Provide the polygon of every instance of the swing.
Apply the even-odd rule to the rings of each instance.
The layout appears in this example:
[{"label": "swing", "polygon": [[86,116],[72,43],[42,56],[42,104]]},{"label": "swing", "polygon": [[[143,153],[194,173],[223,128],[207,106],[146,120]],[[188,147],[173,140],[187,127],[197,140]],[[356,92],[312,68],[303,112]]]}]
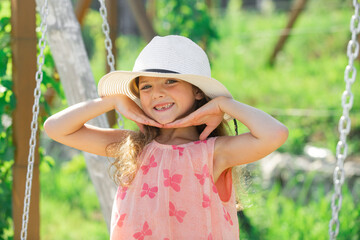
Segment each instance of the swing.
[{"label": "swing", "polygon": [[[27,239],[27,228],[29,216],[29,212],[32,180],[33,167],[35,159],[34,158],[34,151],[36,144],[36,134],[38,126],[39,101],[41,93],[40,87],[43,77],[42,68],[44,64],[44,51],[46,44],[45,37],[48,30],[48,25],[46,20],[51,20],[48,16],[49,11],[48,0],[44,0],[41,6],[38,5],[40,10],[39,12],[41,19],[41,23],[39,29],[41,32],[41,37],[38,44],[40,51],[37,59],[38,69],[36,73],[36,85],[34,93],[35,98],[33,108],[33,116],[31,124],[31,131],[30,146],[28,158],[28,165],[25,188],[24,204],[21,231],[21,239]],[[110,68],[110,72],[114,70],[114,57],[112,53],[112,43],[109,35],[110,29],[107,20],[107,12],[104,0],[99,0],[100,6],[99,11],[103,20],[102,29],[105,36],[105,47],[107,51],[107,62]],[[85,75],[80,77],[88,79],[79,83],[75,85],[82,85],[83,88],[87,89],[86,96],[80,96],[79,92],[73,97],[67,99],[69,104],[85,100],[84,97],[91,98],[97,97],[94,81],[91,83],[92,76]],[[104,198],[112,197],[115,193],[110,190],[116,191],[116,189],[109,189],[114,185],[110,178],[106,181],[104,180],[101,186],[104,192],[100,193],[106,197]],[[95,167],[101,162],[105,164],[104,158],[99,161],[99,159],[90,154],[85,154],[86,161]],[[101,116],[92,123],[102,127],[109,127],[105,116]],[[118,114],[118,125],[122,130],[124,126],[124,122],[120,114]],[[61,7],[65,9],[70,6],[58,6],[52,2],[52,8]],[[106,215],[108,210],[107,208],[111,209],[111,206],[105,206],[105,210],[103,209],[104,214]],[[65,89],[63,90],[73,93],[75,89]],[[96,173],[91,175],[91,179],[100,177],[92,175],[99,175]],[[73,41],[73,36],[70,36],[71,41]],[[77,71],[72,74],[77,74],[79,76]],[[60,2],[64,4],[64,0]],[[74,66],[75,70],[78,66]]]},{"label": "swing", "polygon": [[[354,61],[357,57],[359,52],[359,44],[357,41],[357,35],[360,31],[360,21],[359,10],[360,6],[357,0],[353,0],[353,4],[355,11],[354,15],[351,17],[350,28],[352,35],[347,47],[348,64],[345,69],[344,80],[346,84],[346,88],[342,95],[342,99],[341,103],[343,111],[339,121],[338,130],[340,134],[336,149],[336,156],[337,162],[335,167],[333,176],[334,186],[334,191],[331,204],[332,212],[332,217],[329,223],[329,235],[330,239],[335,239],[339,233],[340,222],[338,216],[342,202],[342,196],[341,189],[345,179],[344,162],[347,156],[348,148],[346,141],[347,136],[350,132],[351,124],[349,113],[353,104],[353,95],[351,91],[351,87],[356,78],[356,69],[354,65]],[[40,52],[37,58],[38,69],[35,76],[36,82],[36,87],[34,91],[35,100],[33,106],[33,116],[31,124],[31,137],[29,143],[28,167],[27,172],[25,190],[24,205],[22,221],[21,236],[22,240],[27,238],[27,229],[29,214],[33,168],[34,162],[34,153],[36,142],[36,134],[38,127],[39,101],[41,93],[40,87],[43,77],[42,68],[44,64],[44,50],[46,45],[45,36],[47,32],[48,0],[44,0],[40,13],[41,19],[40,29],[41,35],[38,44]],[[105,47],[107,51],[107,62],[110,67],[110,71],[114,71],[114,57],[111,50],[112,44],[109,35],[109,26],[107,22],[107,13],[104,0],[99,0],[100,4],[100,11],[103,21],[102,27],[105,37]],[[119,114],[119,120],[122,124],[119,123],[120,128],[123,128],[123,120]]]}]

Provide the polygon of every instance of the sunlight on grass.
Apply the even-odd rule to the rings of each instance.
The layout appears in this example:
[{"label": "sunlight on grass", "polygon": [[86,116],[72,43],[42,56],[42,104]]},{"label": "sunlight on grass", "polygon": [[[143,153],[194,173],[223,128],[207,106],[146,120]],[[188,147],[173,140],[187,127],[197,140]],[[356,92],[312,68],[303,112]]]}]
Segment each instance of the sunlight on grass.
[{"label": "sunlight on grass", "polygon": [[42,239],[108,239],[109,235],[107,229],[94,188],[87,173],[83,154],[75,156],[71,161],[61,163],[58,159],[55,165],[49,169],[43,167],[40,179],[41,183],[41,199],[40,203],[41,217],[41,233]]},{"label": "sunlight on grass", "polygon": [[[250,219],[251,224],[251,228],[247,230],[242,225],[240,239],[247,239],[251,240],[256,239],[284,239],[299,240],[303,239],[310,240],[315,240],[328,239],[328,225],[331,218],[331,194],[324,195],[324,190],[322,185],[318,186],[319,194],[314,197],[309,198],[309,192],[305,186],[305,191],[300,191],[300,195],[290,197],[286,196],[286,191],[281,188],[279,184],[276,184],[268,191],[258,189],[257,193],[248,195],[252,202],[252,206],[244,210],[245,215]],[[343,200],[341,212],[339,215],[341,233],[336,239],[343,239],[356,240],[360,230],[360,208],[355,202],[345,184],[343,192]],[[299,182],[296,182],[297,187],[301,186]],[[310,173],[305,178],[311,177]],[[299,201],[300,198],[305,201]],[[292,180],[296,179],[295,175]]]},{"label": "sunlight on grass", "polygon": [[70,239],[78,240],[83,239],[109,239],[107,228],[100,211],[92,212],[90,216],[86,216],[83,214],[81,209],[73,208],[66,202],[42,196],[41,199],[41,238],[45,240]]}]

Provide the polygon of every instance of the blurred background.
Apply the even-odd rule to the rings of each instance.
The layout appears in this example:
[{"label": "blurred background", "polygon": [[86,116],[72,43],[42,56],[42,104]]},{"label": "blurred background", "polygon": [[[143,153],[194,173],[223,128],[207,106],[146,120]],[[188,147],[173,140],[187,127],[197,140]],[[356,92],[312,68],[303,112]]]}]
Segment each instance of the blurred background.
[{"label": "blurred background", "polygon": [[[221,81],[230,91],[235,99],[265,111],[284,123],[289,129],[289,137],[286,143],[274,153],[255,163],[244,166],[243,210],[239,213],[240,239],[328,239],[329,222],[331,218],[331,197],[333,193],[333,172],[336,163],[335,152],[339,137],[338,124],[342,112],[341,97],[345,88],[344,71],[348,61],[346,54],[347,44],[351,37],[349,26],[354,11],[352,1],[332,0],[180,0],[150,0],[136,1],[115,0],[107,2],[112,34],[117,69],[131,71],[136,57],[153,35],[179,34],[191,38],[206,51],[210,59],[213,77]],[[47,117],[67,107],[68,103],[50,51],[47,46],[45,52],[44,79],[41,85],[39,155],[40,183],[40,239],[108,239],[109,235],[94,188],[88,175],[83,153],[52,141],[42,131],[42,125]],[[11,6],[18,1],[0,0],[0,7],[0,186],[0,239],[14,239],[13,202],[13,168],[17,149],[12,126],[17,100],[13,91],[13,60]],[[357,80],[352,88],[355,100],[350,114],[351,130],[347,140],[349,153],[345,163],[345,180],[342,192],[342,208],[340,212],[340,231],[338,239],[360,239],[360,116],[359,85]],[[93,75],[96,83],[108,70],[98,1],[72,0],[72,6],[81,25],[81,32]],[[125,119],[125,128],[136,129],[136,125]],[[118,127],[113,114],[107,117],[114,127]],[[41,21],[38,15],[36,21],[38,27]],[[243,126],[239,126],[242,132],[248,130]],[[359,59],[354,64],[359,70]],[[143,9],[145,14],[135,13]]]}]

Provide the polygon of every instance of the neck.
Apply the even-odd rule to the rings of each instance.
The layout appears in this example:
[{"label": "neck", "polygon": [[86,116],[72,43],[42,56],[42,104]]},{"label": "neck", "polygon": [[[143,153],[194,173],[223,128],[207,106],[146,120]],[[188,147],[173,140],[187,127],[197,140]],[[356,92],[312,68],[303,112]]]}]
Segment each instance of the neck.
[{"label": "neck", "polygon": [[160,129],[160,133],[158,137],[155,140],[158,142],[163,144],[174,145],[182,144],[190,142],[199,140],[199,135],[197,131],[195,126],[189,126],[191,127],[180,128],[176,128],[166,129],[164,128]]}]

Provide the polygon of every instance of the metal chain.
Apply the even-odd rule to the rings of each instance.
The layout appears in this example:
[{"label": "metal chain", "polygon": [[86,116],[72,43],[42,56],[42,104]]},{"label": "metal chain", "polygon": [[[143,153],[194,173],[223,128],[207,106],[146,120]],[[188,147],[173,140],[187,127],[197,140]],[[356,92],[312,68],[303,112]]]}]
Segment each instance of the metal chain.
[{"label": "metal chain", "polygon": [[336,157],[337,161],[333,176],[334,186],[335,191],[332,197],[332,201],[331,205],[332,211],[332,217],[329,224],[329,235],[331,240],[335,240],[339,232],[340,222],[338,217],[342,203],[342,197],[341,188],[344,182],[345,176],[344,165],[344,161],[347,156],[348,150],[348,146],[346,142],[347,135],[349,134],[351,125],[351,120],[349,116],[349,112],[353,105],[353,94],[351,91],[351,87],[356,78],[356,69],[354,65],[354,61],[357,57],[359,53],[359,44],[357,40],[357,35],[360,31],[360,27],[359,4],[357,0],[353,0],[353,5],[355,9],[355,12],[350,21],[350,30],[352,34],[351,40],[349,42],[347,48],[348,64],[345,69],[344,76],[344,80],[346,84],[346,88],[342,95],[342,104],[343,112],[339,122],[338,129],[340,136],[336,149]]},{"label": "metal chain", "polygon": [[[112,52],[112,44],[110,36],[110,28],[107,19],[107,11],[106,6],[104,0],[99,0],[100,6],[99,12],[103,20],[102,29],[105,36],[105,47],[107,51],[107,62],[110,68],[110,71],[115,71],[115,66],[114,68],[115,63],[114,56]],[[116,112],[118,117],[117,119],[119,128],[122,129],[124,128],[124,120],[121,115],[117,110]]]},{"label": "metal chain", "polygon": [[99,0],[100,6],[100,10],[99,8],[100,14],[103,20],[102,27],[103,32],[105,36],[105,47],[107,51],[107,61],[110,68],[110,71],[114,71],[115,69],[114,64],[115,66],[115,62],[114,57],[112,53],[112,43],[109,35],[110,33],[110,28],[107,19],[107,11],[106,6],[104,0]]},{"label": "metal chain", "polygon": [[36,137],[38,126],[39,105],[39,101],[41,93],[40,85],[43,79],[42,67],[44,64],[45,59],[44,55],[44,51],[46,44],[45,37],[47,30],[47,25],[46,21],[48,13],[48,1],[44,0],[44,3],[41,9],[40,15],[41,17],[41,26],[40,24],[41,37],[39,40],[38,44],[40,52],[37,58],[37,63],[38,69],[35,76],[36,82],[36,87],[34,91],[34,102],[32,110],[33,114],[31,125],[31,136],[29,141],[29,145],[28,166],[26,180],[24,201],[24,205],[22,221],[21,239],[24,240],[27,238],[27,228],[28,224],[31,195],[32,180],[33,176],[34,155],[36,143]]}]

